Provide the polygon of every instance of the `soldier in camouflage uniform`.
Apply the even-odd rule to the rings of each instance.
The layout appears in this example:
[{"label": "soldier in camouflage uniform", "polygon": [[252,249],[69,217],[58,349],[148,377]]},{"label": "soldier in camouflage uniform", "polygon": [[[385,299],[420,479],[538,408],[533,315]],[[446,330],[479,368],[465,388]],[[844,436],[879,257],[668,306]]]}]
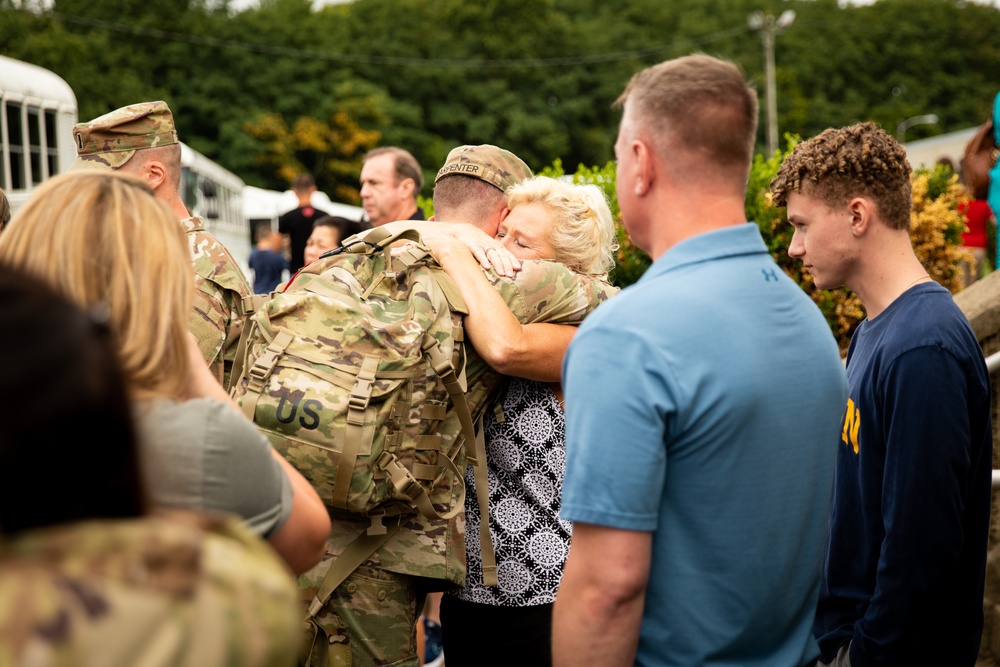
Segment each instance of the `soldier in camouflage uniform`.
[{"label": "soldier in camouflage uniform", "polygon": [[[3,263],[0,272],[0,367],[0,402],[16,416],[0,430],[0,624],[0,666],[198,667],[220,665],[247,667],[286,667],[293,663],[302,636],[294,581],[278,556],[235,517],[199,515],[185,511],[146,515],[147,492],[140,473],[139,440],[115,343],[104,310],[85,311],[45,283]],[[26,495],[26,489],[51,489],[57,492]],[[98,448],[81,445],[99,441]]]},{"label": "soldier in camouflage uniform", "polygon": [[[386,665],[397,667],[418,667],[415,626],[426,593],[465,585],[465,518],[462,512],[452,519],[431,520],[418,513],[406,517],[400,530],[338,587],[315,619],[325,635],[318,636],[310,648],[309,657],[312,666],[370,667]],[[505,212],[504,189],[531,176],[531,170],[512,153],[487,144],[454,148],[437,176],[434,197],[435,213],[472,206],[479,214],[462,217],[493,237]],[[578,275],[558,263],[542,261],[525,261],[514,279],[503,277],[491,270],[488,277],[520,322],[579,323],[589,312],[617,290],[605,281]],[[368,519],[332,509],[333,526],[326,555],[321,563],[298,579],[306,606],[312,600],[336,557],[371,524]],[[495,383],[500,377],[470,348],[466,372],[469,387],[483,381]],[[453,490],[453,505],[461,503],[458,487]],[[463,471],[466,463],[463,458],[454,462]],[[476,257],[484,260],[485,249]]]},{"label": "soldier in camouflage uniform", "polygon": [[181,149],[171,112],[165,102],[155,101],[125,106],[91,121],[77,124],[73,130],[78,156],[73,168],[115,169],[138,176],[149,183],[159,197],[168,204],[186,230],[195,274],[195,298],[189,327],[196,337],[203,355],[223,387],[228,387],[230,374],[243,323],[244,301],[253,291],[239,265],[226,248],[206,229],[200,217],[190,215],[181,198]]}]

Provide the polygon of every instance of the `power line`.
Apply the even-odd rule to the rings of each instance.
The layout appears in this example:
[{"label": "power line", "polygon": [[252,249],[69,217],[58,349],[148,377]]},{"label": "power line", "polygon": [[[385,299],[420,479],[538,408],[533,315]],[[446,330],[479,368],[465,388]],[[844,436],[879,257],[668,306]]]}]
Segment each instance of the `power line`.
[{"label": "power line", "polygon": [[67,22],[119,32],[202,46],[240,50],[247,52],[307,59],[323,59],[331,62],[435,68],[484,69],[559,67],[606,63],[646,57],[671,52],[685,51],[706,44],[730,38],[749,31],[746,25],[702,37],[680,40],[671,44],[630,51],[596,55],[527,59],[454,59],[422,58],[344,54],[244,42],[187,34],[53,12],[52,16]]}]

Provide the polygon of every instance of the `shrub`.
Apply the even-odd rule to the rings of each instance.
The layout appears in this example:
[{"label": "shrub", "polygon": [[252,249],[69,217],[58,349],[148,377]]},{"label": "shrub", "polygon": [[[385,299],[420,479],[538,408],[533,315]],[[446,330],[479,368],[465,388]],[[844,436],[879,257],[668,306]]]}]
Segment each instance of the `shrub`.
[{"label": "shrub", "polygon": [[[965,220],[957,205],[969,197],[955,174],[946,167],[938,166],[932,170],[920,169],[912,174],[913,204],[911,215],[911,236],[916,255],[933,279],[954,293],[962,288],[961,263],[973,261],[969,252],[961,248],[961,234],[965,229]],[[809,294],[826,318],[842,352],[846,352],[851,335],[866,315],[860,299],[848,289],[818,290],[800,262],[789,257],[787,251],[792,232],[783,209],[772,205],[768,186],[784,158],[799,141],[787,135],[788,149],[767,158],[759,154],[755,156],[749,179],[745,206],[748,219],[758,223],[767,248],[781,268]],[[598,184],[607,193],[615,216],[620,247],[612,280],[618,286],[625,287],[637,281],[650,264],[650,257],[632,244],[622,225],[615,195],[615,164],[610,162],[603,167],[586,167],[581,164],[572,176],[574,182]],[[559,160],[540,173],[558,178],[565,174]]]}]

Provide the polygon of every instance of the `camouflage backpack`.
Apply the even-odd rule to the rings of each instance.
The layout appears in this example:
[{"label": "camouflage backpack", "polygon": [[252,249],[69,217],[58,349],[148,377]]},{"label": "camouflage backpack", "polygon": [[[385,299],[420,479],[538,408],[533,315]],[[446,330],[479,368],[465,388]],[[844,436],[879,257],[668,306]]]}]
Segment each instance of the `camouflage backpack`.
[{"label": "camouflage backpack", "polygon": [[[309,480],[327,506],[369,518],[370,526],[333,565],[313,605],[317,611],[340,582],[398,530],[400,518],[417,511],[432,519],[450,518],[464,509],[464,467],[467,460],[475,466],[480,511],[489,516],[484,441],[475,428],[493,392],[494,383],[478,380],[467,386],[463,318],[467,311],[459,290],[422,244],[416,228],[390,233],[378,228],[345,239],[344,244],[300,270],[281,292],[263,298],[245,324],[234,369],[231,395],[283,456]],[[390,254],[389,246],[401,239],[416,241],[395,257]],[[494,554],[488,531],[480,532],[485,555]],[[495,564],[488,574],[495,582]]]}]

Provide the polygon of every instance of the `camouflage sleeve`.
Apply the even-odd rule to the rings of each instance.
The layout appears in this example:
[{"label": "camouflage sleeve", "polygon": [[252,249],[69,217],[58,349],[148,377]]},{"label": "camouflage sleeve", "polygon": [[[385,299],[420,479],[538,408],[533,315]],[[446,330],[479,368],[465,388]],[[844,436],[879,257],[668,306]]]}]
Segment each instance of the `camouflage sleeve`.
[{"label": "camouflage sleeve", "polygon": [[194,306],[189,319],[189,328],[196,338],[203,356],[220,382],[223,382],[224,368],[222,353],[230,320],[230,310],[221,289],[215,284],[200,278],[196,278]]},{"label": "camouflage sleeve", "polygon": [[200,350],[219,381],[226,386],[242,328],[242,299],[253,292],[237,262],[219,241],[205,232],[187,234],[192,253],[195,276],[195,288],[192,313],[189,319],[189,328],[198,341]]},{"label": "camouflage sleeve", "polygon": [[617,292],[618,288],[609,283],[606,276],[589,276],[577,274],[558,262],[534,260],[522,262],[522,268],[513,279],[501,278],[491,271],[488,276],[516,317],[523,323],[542,322],[562,324],[578,324],[601,303]]},{"label": "camouflage sleeve", "polygon": [[290,667],[303,637],[294,579],[272,549],[234,517],[177,512],[168,512],[135,520],[83,521],[22,533],[1,548],[4,567],[0,569],[0,665],[134,667],[155,654],[154,663],[177,665],[256,665],[260,667]]}]

